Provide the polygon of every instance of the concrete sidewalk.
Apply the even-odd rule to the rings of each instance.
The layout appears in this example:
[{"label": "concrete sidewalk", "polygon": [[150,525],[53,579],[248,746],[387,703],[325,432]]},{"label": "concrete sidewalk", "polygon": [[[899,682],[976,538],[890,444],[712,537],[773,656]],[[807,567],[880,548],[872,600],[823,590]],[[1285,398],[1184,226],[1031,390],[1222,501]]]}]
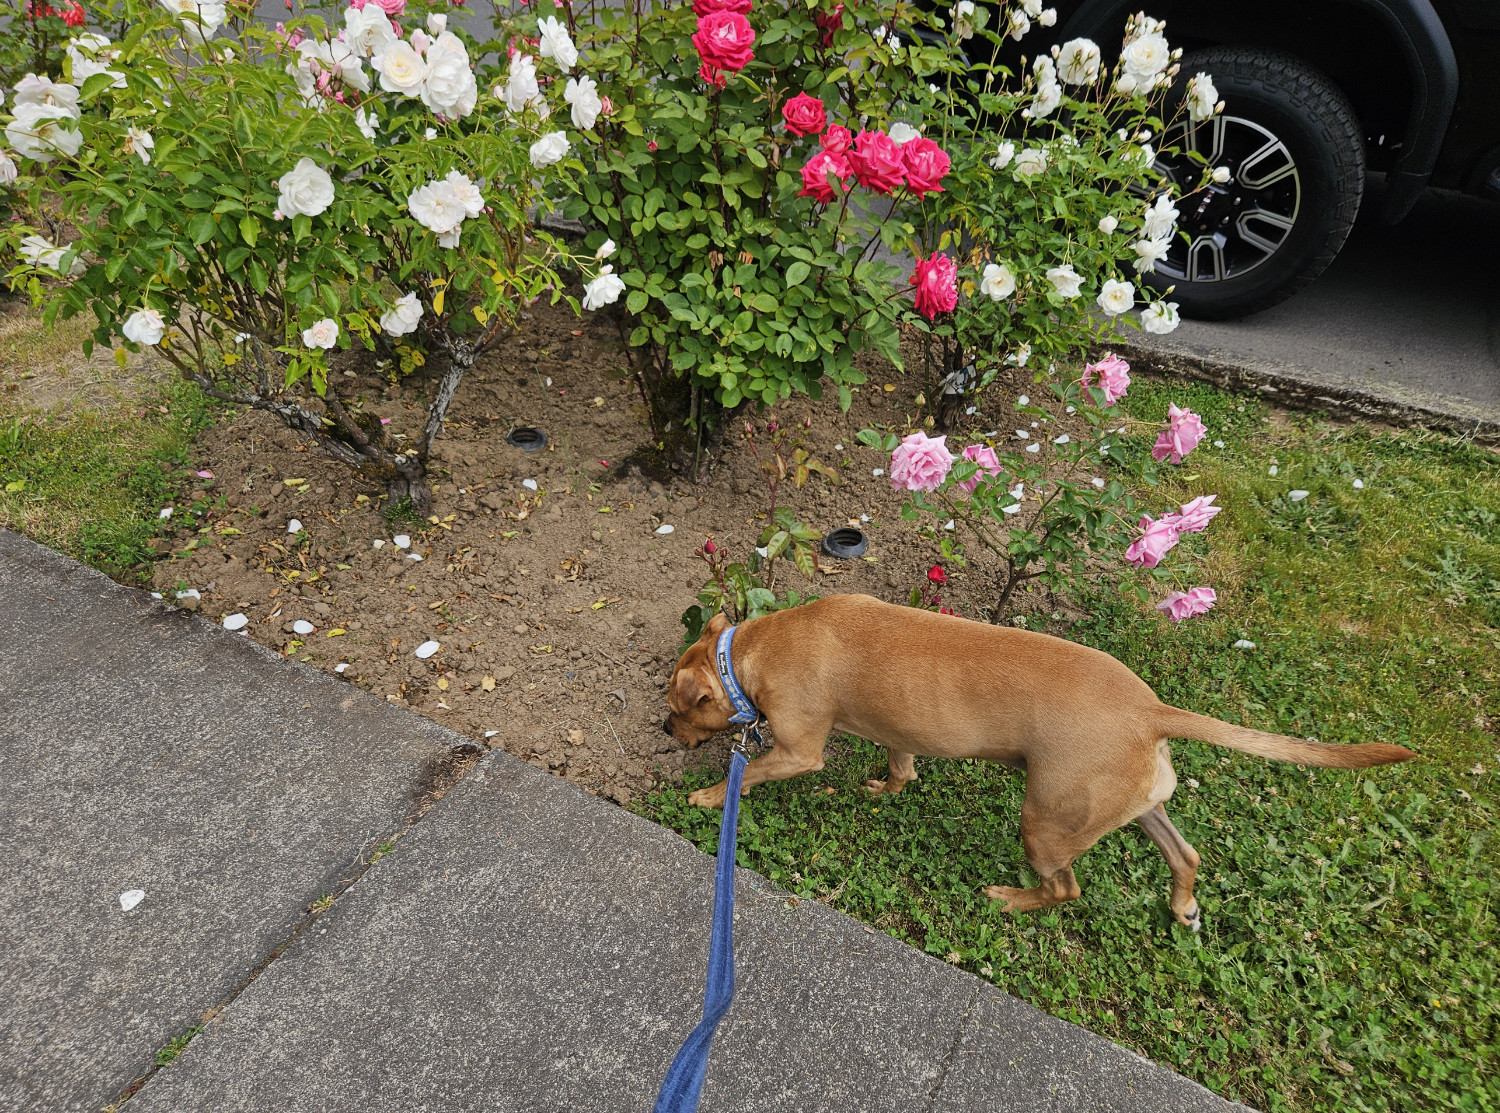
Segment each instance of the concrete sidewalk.
[{"label": "concrete sidewalk", "polygon": [[[141,1112],[648,1109],[669,1059],[701,1011],[713,862],[679,837],[496,751],[467,768],[467,739],[141,595],[2,530],[0,534],[0,826],[8,835],[0,883],[18,897],[0,904],[0,1109],[97,1111],[133,1090],[128,1107]],[[703,1110],[1219,1110],[1235,1108],[1180,1077],[815,902],[793,902],[756,875],[740,872],[736,931],[739,993],[715,1043]],[[203,1030],[173,1064],[151,1073],[157,1050],[199,1024]],[[433,784],[456,770],[466,776],[416,820]],[[133,887],[148,893],[137,909],[121,912],[118,894]],[[396,839],[395,848],[369,866],[371,848]],[[336,897],[320,916],[306,910],[325,893]]]}]

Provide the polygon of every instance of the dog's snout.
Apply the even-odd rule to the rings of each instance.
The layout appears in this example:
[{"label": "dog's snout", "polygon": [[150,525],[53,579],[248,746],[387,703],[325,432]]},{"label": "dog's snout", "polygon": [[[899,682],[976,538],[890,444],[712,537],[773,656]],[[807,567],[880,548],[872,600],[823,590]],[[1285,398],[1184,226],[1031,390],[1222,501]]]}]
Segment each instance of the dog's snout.
[{"label": "dog's snout", "polygon": [[662,727],[665,733],[671,735],[673,732],[671,721],[671,716],[669,715],[663,722]]}]

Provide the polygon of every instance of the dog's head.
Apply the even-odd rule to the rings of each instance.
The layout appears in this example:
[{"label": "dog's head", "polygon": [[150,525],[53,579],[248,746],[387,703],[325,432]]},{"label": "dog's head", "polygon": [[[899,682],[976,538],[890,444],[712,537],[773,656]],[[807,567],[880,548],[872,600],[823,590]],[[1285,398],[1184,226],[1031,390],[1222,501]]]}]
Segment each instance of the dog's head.
[{"label": "dog's head", "polygon": [[699,638],[679,659],[668,689],[669,713],[662,728],[687,748],[695,748],[716,733],[729,727],[734,708],[719,679],[714,659],[717,638],[731,623],[720,613],[706,626]]}]

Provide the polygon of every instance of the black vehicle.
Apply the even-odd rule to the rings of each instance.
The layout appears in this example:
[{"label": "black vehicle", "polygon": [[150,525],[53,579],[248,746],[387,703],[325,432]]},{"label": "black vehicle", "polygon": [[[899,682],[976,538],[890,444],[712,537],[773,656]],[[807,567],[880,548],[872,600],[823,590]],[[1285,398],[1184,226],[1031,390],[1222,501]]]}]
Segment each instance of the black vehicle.
[{"label": "black vehicle", "polygon": [[[1180,78],[1207,71],[1226,105],[1223,114],[1198,125],[1187,124],[1160,144],[1198,150],[1214,166],[1228,166],[1233,177],[1182,206],[1174,248],[1147,279],[1160,289],[1172,285],[1183,316],[1218,320],[1258,312],[1292,295],[1326,270],[1343,245],[1359,210],[1370,171],[1386,176],[1381,218],[1392,225],[1405,217],[1428,186],[1500,198],[1500,0],[1062,0],[1054,28],[1034,27],[1023,44],[1028,54],[1082,35],[1117,51],[1127,14],[1139,10],[1164,21],[1171,45],[1185,49]],[[1156,166],[1169,177],[1188,169],[1188,160],[1163,158]]]}]

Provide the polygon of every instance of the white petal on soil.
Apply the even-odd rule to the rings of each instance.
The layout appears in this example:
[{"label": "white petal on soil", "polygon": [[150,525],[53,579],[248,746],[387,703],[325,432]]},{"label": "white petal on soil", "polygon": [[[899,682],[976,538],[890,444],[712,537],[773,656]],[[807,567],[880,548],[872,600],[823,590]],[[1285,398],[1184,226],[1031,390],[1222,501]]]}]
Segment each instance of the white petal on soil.
[{"label": "white petal on soil", "polygon": [[871,520],[869,514],[860,514],[860,521],[868,523]]},{"label": "white petal on soil", "polygon": [[496,730],[492,730],[484,732],[484,737],[487,739],[492,737],[500,733]]},{"label": "white petal on soil", "polygon": [[1024,483],[1019,483],[1008,491],[1011,497],[1019,500],[1024,497]]},{"label": "white petal on soil", "polygon": [[1238,639],[1233,645],[1234,648],[1245,650],[1252,650],[1256,648],[1256,643],[1245,639]]},{"label": "white petal on soil", "polygon": [[668,535],[675,532],[675,527],[670,524],[661,524],[655,531],[656,534],[661,535]]},{"label": "white petal on soil", "polygon": [[844,446],[840,443],[833,445],[835,451],[844,451]]},{"label": "white petal on soil", "polygon": [[1292,502],[1299,502],[1308,497],[1309,491],[1297,489],[1289,491],[1289,497]]},{"label": "white petal on soil", "polygon": [[1104,478],[1096,477],[1091,480],[1093,486],[1100,489],[1104,488],[1106,484]]},{"label": "white petal on soil", "polygon": [[287,532],[290,534],[295,534],[301,531],[302,527],[300,520],[294,518],[289,521],[287,527]]},{"label": "white petal on soil", "polygon": [[128,912],[140,904],[146,895],[145,890],[133,889],[121,893],[119,899],[122,912]]},{"label": "white petal on soil", "polygon": [[408,535],[403,534],[401,535],[396,535],[392,538],[392,542],[398,549],[406,549],[410,547],[411,541]]},{"label": "white petal on soil", "polygon": [[414,652],[415,656],[420,659],[426,659],[432,657],[441,647],[440,643],[432,640],[428,640],[419,645]]},{"label": "white petal on soil", "polygon": [[165,507],[160,510],[158,516],[158,520],[164,520],[170,518],[173,513],[173,508],[169,507]]},{"label": "white petal on soil", "polygon": [[1364,487],[1364,483],[1362,479],[1355,479],[1353,482],[1353,488],[1357,490],[1362,490]]},{"label": "white petal on soil", "polygon": [[1038,453],[1041,447],[1039,443],[1035,442],[1027,445],[1026,451],[1030,453]]},{"label": "white petal on soil", "polygon": [[198,589],[192,588],[185,591],[176,592],[176,598],[180,599],[187,598],[192,598],[201,600],[202,596]]},{"label": "white petal on soil", "polygon": [[1021,505],[1019,503],[1008,506],[1002,508],[1003,513],[1009,515],[1017,513],[1021,510]]},{"label": "white petal on soil", "polygon": [[293,632],[299,635],[305,636],[314,632],[315,628],[314,624],[306,620],[296,620],[293,624]]},{"label": "white petal on soil", "polygon": [[768,551],[766,547],[756,547],[755,551],[762,559],[766,559]]},{"label": "white petal on soil", "polygon": [[872,469],[872,476],[877,478],[884,475],[884,469]]},{"label": "white petal on soil", "polygon": [[407,558],[413,561],[420,562],[424,559],[421,555],[414,553],[408,553]]},{"label": "white petal on soil", "polygon": [[945,531],[953,531],[955,528],[955,520],[949,519],[943,527]]},{"label": "white petal on soil", "polygon": [[535,491],[539,489],[537,481],[531,478],[527,478],[522,481],[522,486],[530,490]]},{"label": "white petal on soil", "polygon": [[1029,396],[1023,395],[1018,397],[1017,402],[1018,406],[1024,406],[1029,405],[1030,401]]},{"label": "white petal on soil", "polygon": [[977,406],[970,406],[965,409],[965,414],[971,416],[977,413]]},{"label": "white petal on soil", "polygon": [[345,662],[337,664],[334,668],[334,671],[341,674],[349,668],[349,663]]},{"label": "white petal on soil", "polygon": [[1014,432],[1017,438],[1023,440],[1030,440],[1030,434],[1026,430],[1018,429]]},{"label": "white petal on soil", "polygon": [[163,599],[162,593],[158,592],[151,592],[150,594],[153,599],[159,600]]},{"label": "white petal on soil", "polygon": [[242,613],[235,613],[225,617],[222,624],[225,629],[232,631],[239,630],[245,627],[249,621],[248,617]]},{"label": "white petal on soil", "polygon": [[384,539],[376,539],[372,541],[372,548],[377,550],[384,547],[385,543]]},{"label": "white petal on soil", "polygon": [[1076,408],[1070,405],[1065,408],[1065,413],[1072,414],[1076,412]]},{"label": "white petal on soil", "polygon": [[1053,444],[1065,444],[1070,443],[1070,438],[1068,434],[1063,434],[1053,440]]}]

